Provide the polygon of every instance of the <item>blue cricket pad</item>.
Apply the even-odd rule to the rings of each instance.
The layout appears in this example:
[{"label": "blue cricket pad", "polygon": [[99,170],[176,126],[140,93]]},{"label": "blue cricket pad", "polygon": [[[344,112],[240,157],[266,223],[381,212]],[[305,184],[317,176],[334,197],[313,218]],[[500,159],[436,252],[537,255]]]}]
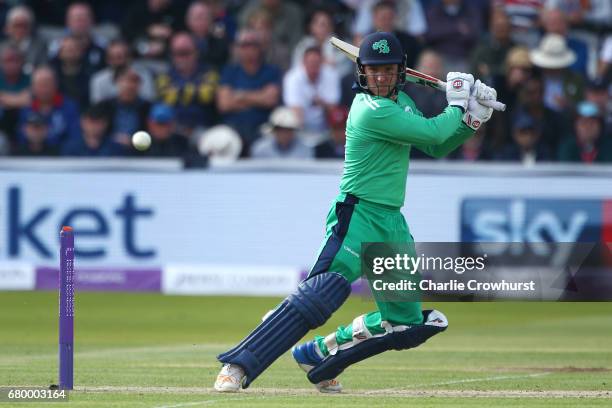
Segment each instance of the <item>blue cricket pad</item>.
[{"label": "blue cricket pad", "polygon": [[[402,350],[416,347],[423,343],[432,336],[445,330],[447,326],[443,327],[423,324],[421,325],[414,325],[406,330],[386,334],[382,336],[370,338],[349,348],[342,350],[338,350],[336,354],[327,356],[321,363],[308,372],[307,377],[311,383],[316,384],[322,381],[333,379],[342,373],[345,369],[351,365],[388,350]],[[425,322],[432,311],[427,309],[423,313]]]},{"label": "blue cricket pad", "polygon": [[233,349],[221,354],[217,358],[220,362],[236,364],[245,369],[246,377],[242,387],[246,388],[270,365],[280,356],[288,350],[310,330],[323,325],[333,313],[345,302],[351,291],[350,283],[340,274],[333,272],[326,272],[315,276],[300,283],[296,291],[287,297],[274,312]]}]

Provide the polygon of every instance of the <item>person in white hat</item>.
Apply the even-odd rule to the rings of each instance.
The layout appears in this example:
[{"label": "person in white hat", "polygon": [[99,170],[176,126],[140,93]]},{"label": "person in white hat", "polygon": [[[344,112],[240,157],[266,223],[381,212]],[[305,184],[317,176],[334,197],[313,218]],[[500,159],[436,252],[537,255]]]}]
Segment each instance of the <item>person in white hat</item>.
[{"label": "person in white hat", "polygon": [[256,141],[252,148],[251,155],[254,158],[280,158],[309,159],[313,157],[313,149],[302,142],[297,133],[300,128],[300,119],[294,110],[285,106],[280,106],[274,110],[270,116],[270,120],[266,127],[267,136],[261,138]]},{"label": "person in white hat", "polygon": [[570,111],[576,103],[582,99],[584,88],[584,78],[567,68],[573,64],[576,59],[576,55],[572,50],[568,48],[567,43],[564,37],[558,34],[546,34],[542,39],[538,47],[530,52],[530,59],[534,66],[541,68],[543,72],[544,82],[544,100],[547,107],[557,112]]}]

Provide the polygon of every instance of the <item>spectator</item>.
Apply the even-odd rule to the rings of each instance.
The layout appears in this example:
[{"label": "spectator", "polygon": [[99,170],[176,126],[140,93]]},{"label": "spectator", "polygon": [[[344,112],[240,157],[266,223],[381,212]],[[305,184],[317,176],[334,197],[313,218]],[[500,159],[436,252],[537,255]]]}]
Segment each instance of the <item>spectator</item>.
[{"label": "spectator", "polygon": [[151,109],[147,122],[147,128],[152,140],[151,147],[141,154],[145,156],[162,157],[186,157],[191,151],[187,138],[174,132],[176,124],[174,110],[169,106],[162,104],[156,104]]},{"label": "spectator", "polygon": [[282,38],[274,36],[274,28],[275,22],[271,13],[267,10],[262,8],[254,11],[249,17],[247,24],[247,28],[258,32],[264,53],[265,61],[272,65],[278,66],[284,72],[289,68],[292,49],[287,42],[283,42]]},{"label": "spectator", "polygon": [[472,137],[468,139],[458,148],[451,152],[448,158],[452,160],[459,160],[467,162],[484,161],[488,161],[492,159],[491,152],[485,136],[487,133],[487,127],[489,122],[488,122],[481,125],[481,126]]},{"label": "spectator", "polygon": [[392,32],[397,37],[401,44],[407,59],[407,66],[410,67],[414,66],[421,51],[421,44],[416,38],[404,31],[396,28],[397,26],[396,22],[398,14],[398,10],[396,8],[396,2],[389,0],[385,0],[381,1],[378,1],[374,6],[372,14],[374,31]]},{"label": "spectator", "polygon": [[272,109],[279,104],[280,96],[281,72],[277,67],[263,63],[260,39],[257,32],[250,30],[244,30],[238,34],[236,43],[238,63],[226,66],[223,71],[217,95],[217,103],[219,111],[223,114],[222,122],[236,129],[243,141],[243,156],[249,152],[250,144],[260,136],[259,127],[266,122]]},{"label": "spectator", "polygon": [[340,101],[340,79],[338,73],[333,67],[323,64],[321,49],[315,46],[308,49],[304,53],[302,66],[294,68],[286,74],[283,83],[283,99],[286,105],[293,109],[298,115],[301,124],[304,131],[318,136],[327,129],[326,116],[326,111]]},{"label": "spectator", "polygon": [[587,64],[589,59],[588,52],[588,48],[584,41],[578,39],[568,34],[568,26],[567,17],[564,12],[558,9],[543,9],[541,16],[542,24],[546,34],[556,34],[562,36],[566,41],[568,48],[571,49],[576,57],[574,62],[568,68],[586,77],[587,73]]},{"label": "spectator", "polygon": [[31,101],[29,88],[30,84],[30,79],[29,75],[25,74],[23,67],[24,63],[22,55],[17,47],[9,43],[4,45],[0,50],[0,131],[8,135],[8,143],[14,144],[15,127],[18,119],[19,109],[29,105]]},{"label": "spectator", "polygon": [[80,124],[82,137],[66,144],[62,149],[62,155],[69,156],[96,157],[101,157],[120,156],[125,154],[125,148],[119,144],[112,140],[110,133],[110,119],[106,110],[102,105],[91,105],[81,116]]},{"label": "spectator", "polygon": [[578,74],[568,69],[576,59],[574,52],[569,49],[564,38],[557,34],[547,34],[543,38],[538,48],[531,51],[530,58],[533,64],[543,70],[544,88],[544,102],[547,107],[557,112],[570,112],[577,101],[581,100],[583,96],[583,89],[584,85],[582,77]]},{"label": "spectator", "polygon": [[334,34],[334,22],[332,14],[325,9],[317,9],[312,14],[309,20],[308,27],[308,35],[304,36],[296,46],[292,56],[292,68],[301,65],[303,60],[303,55],[305,50],[313,46],[317,46],[322,50],[323,58],[323,62],[337,69],[341,76],[353,71],[353,64],[346,56],[330,43],[330,39]]},{"label": "spectator", "polygon": [[120,39],[111,42],[106,49],[106,60],[107,68],[100,70],[93,75],[90,81],[90,103],[96,103],[117,96],[117,90],[114,79],[117,70],[130,66],[138,73],[140,80],[139,97],[150,102],[154,100],[156,95],[154,81],[148,69],[132,63],[131,52],[128,43]]},{"label": "spectator", "polygon": [[471,55],[471,72],[483,81],[487,83],[493,83],[493,79],[504,74],[505,67],[504,63],[507,55],[514,45],[510,35],[511,31],[510,18],[500,9],[493,11],[491,18],[490,29],[491,33],[481,40],[476,48]]},{"label": "spectator", "polygon": [[248,27],[253,14],[263,10],[269,15],[273,24],[272,31],[272,43],[277,44],[285,44],[290,51],[297,45],[303,34],[303,24],[304,18],[302,10],[296,5],[291,2],[280,0],[250,0],[241,12],[239,16],[239,22],[241,27]]},{"label": "spectator", "polygon": [[118,70],[115,79],[118,92],[117,97],[108,99],[101,102],[101,106],[106,112],[111,121],[111,133],[113,141],[125,146],[130,145],[131,135],[137,131],[144,129],[149,111],[150,107],[150,103],[140,98],[138,94],[140,86],[140,78],[137,72],[131,67],[126,67]]},{"label": "spectator", "polygon": [[600,52],[599,57],[597,71],[597,77],[609,83],[612,79],[612,33],[605,38]]},{"label": "spectator", "polygon": [[474,7],[469,1],[461,0],[442,0],[439,4],[432,6],[427,13],[428,30],[425,36],[426,44],[442,55],[445,61],[446,71],[459,71],[464,73],[467,69],[469,52],[475,45],[482,31],[481,23],[482,17],[479,10]]},{"label": "spectator", "polygon": [[162,59],[166,56],[168,42],[174,31],[181,30],[184,19],[184,8],[177,4],[173,4],[172,0],[146,0],[132,2],[127,10],[125,18],[121,26],[122,34],[135,49],[137,54],[142,57],[152,59]]},{"label": "spectator", "polygon": [[587,1],[581,0],[546,0],[546,7],[551,8],[556,8],[560,9],[566,14],[568,23],[573,27],[588,30],[594,32],[605,32],[606,29],[610,29],[612,25],[612,3],[608,0],[591,0]]},{"label": "spectator", "polygon": [[[427,30],[427,22],[420,0],[394,0],[398,20],[396,26],[399,30],[404,31],[415,37],[422,37]],[[362,37],[375,30],[373,26],[373,9],[380,0],[364,0],[360,2],[355,19],[353,29],[354,39],[354,43],[359,44]]]},{"label": "spectator", "polygon": [[518,161],[527,166],[531,166],[537,162],[546,161],[550,161],[552,157],[549,150],[541,141],[541,128],[531,116],[522,113],[517,119],[514,124],[512,133],[513,143],[508,145],[501,153],[496,156],[496,160],[509,161]]},{"label": "spectator", "polygon": [[345,133],[348,114],[348,109],[343,106],[338,106],[330,109],[328,116],[327,114],[330,138],[327,140],[315,146],[314,153],[316,158],[335,158],[344,159],[345,153],[345,147],[346,137]]},{"label": "spectator", "polygon": [[[104,64],[104,41],[94,37],[92,30],[94,22],[93,12],[89,4],[80,2],[70,4],[66,13],[66,23],[68,35],[76,39],[80,44],[80,48],[82,51],[82,64],[85,70],[93,73],[103,68]],[[58,56],[62,47],[63,38],[52,42],[49,47],[49,57],[52,59]]]},{"label": "spectator", "polygon": [[35,67],[45,63],[47,60],[47,45],[46,41],[36,34],[34,29],[35,25],[35,19],[31,9],[26,6],[20,5],[11,8],[7,15],[4,31],[7,37],[7,42],[18,48],[24,57],[25,61],[24,66],[24,71],[30,75]]},{"label": "spectator", "polygon": [[38,112],[34,111],[29,111],[24,118],[22,131],[24,138],[16,147],[12,154],[16,156],[57,156],[59,153],[58,145],[50,142],[51,132],[47,118]]},{"label": "spectator", "polygon": [[590,81],[586,88],[585,95],[585,100],[596,104],[600,113],[603,118],[604,126],[604,132],[608,133],[612,132],[612,101],[608,90],[609,86],[605,81],[598,79]]},{"label": "spectator", "polygon": [[537,46],[539,39],[539,34],[538,30],[539,24],[539,16],[546,0],[495,0],[495,6],[502,8],[510,18],[512,29],[512,38],[515,43],[532,48]]},{"label": "spectator", "polygon": [[305,145],[300,139],[297,134],[299,127],[299,119],[295,112],[290,108],[282,106],[275,109],[270,116],[271,135],[263,138],[254,143],[252,151],[253,158],[266,159],[278,159],[282,158],[301,159],[309,159],[313,157],[313,149]]},{"label": "spectator", "polygon": [[213,31],[217,36],[226,38],[230,42],[234,41],[237,29],[237,23],[234,14],[228,10],[229,6],[227,5],[225,0],[201,0],[205,3],[212,9],[213,21]]},{"label": "spectator", "polygon": [[[429,87],[424,87],[410,83],[405,86],[404,91],[414,100],[416,105],[423,114],[423,116],[429,118],[437,115],[441,113],[447,105],[446,97],[444,93]],[[441,56],[434,51],[430,50],[425,50],[420,54],[416,68],[419,71],[437,78],[442,78],[446,76],[443,70],[443,62]]]},{"label": "spectator", "polygon": [[584,101],[577,105],[577,113],[574,125],[574,137],[566,139],[559,149],[559,161],[590,163],[608,163],[612,162],[612,134],[603,134],[603,126],[601,113],[595,103]]},{"label": "spectator", "polygon": [[83,85],[89,83],[91,76],[90,68],[83,64],[83,52],[80,42],[76,37],[69,35],[62,39],[58,55],[50,62],[55,70],[59,88],[62,93],[78,103],[81,107],[85,107],[89,105],[89,87]]},{"label": "spectator", "polygon": [[159,97],[164,103],[174,108],[177,122],[177,132],[188,137],[196,127],[209,127],[215,124],[216,120],[215,95],[219,79],[219,75],[217,71],[204,64],[199,63],[197,48],[193,38],[185,32],[181,32],[174,35],[171,42],[172,66],[168,74],[159,75],[156,79]]},{"label": "spectator", "polygon": [[228,40],[225,32],[221,30],[214,30],[213,19],[213,8],[207,3],[200,1],[194,1],[189,8],[186,17],[186,25],[190,33],[193,37],[197,47],[200,63],[210,65],[219,70],[227,61],[229,57]]},{"label": "spectator", "polygon": [[[32,75],[32,100],[31,104],[20,111],[18,128],[23,129],[23,125],[32,111],[39,113],[44,117],[49,127],[48,136],[45,142],[50,146],[58,146],[72,140],[77,140],[81,137],[79,123],[79,113],[77,105],[70,98],[66,97],[58,91],[57,80],[54,72],[49,66],[43,66],[36,69]],[[26,136],[20,129],[18,136],[20,141],[26,141]]]},{"label": "spectator", "polygon": [[542,137],[542,141],[550,152],[556,152],[560,142],[566,135],[567,130],[570,126],[564,115],[558,113],[545,106],[543,92],[543,83],[540,77],[535,75],[526,80],[520,90],[518,103],[512,113],[514,117],[520,116],[521,112],[527,114],[534,120],[541,131]]}]

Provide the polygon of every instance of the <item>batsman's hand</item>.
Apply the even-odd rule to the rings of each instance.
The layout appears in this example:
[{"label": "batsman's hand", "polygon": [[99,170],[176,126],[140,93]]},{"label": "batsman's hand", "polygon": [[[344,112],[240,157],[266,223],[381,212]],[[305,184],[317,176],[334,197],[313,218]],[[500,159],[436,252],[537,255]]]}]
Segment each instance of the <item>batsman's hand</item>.
[{"label": "batsman's hand", "polygon": [[455,72],[451,72],[447,74],[446,89],[446,95],[449,106],[460,106],[465,113],[468,107],[468,101],[470,97],[471,89],[474,83],[474,77],[470,74]]},{"label": "batsman's hand", "polygon": [[491,118],[493,110],[492,108],[483,105],[478,101],[489,100],[496,100],[497,96],[497,93],[495,89],[487,86],[478,79],[472,88],[472,91],[468,103],[468,107],[463,117],[463,122],[474,130],[477,130],[482,124],[487,122]]}]

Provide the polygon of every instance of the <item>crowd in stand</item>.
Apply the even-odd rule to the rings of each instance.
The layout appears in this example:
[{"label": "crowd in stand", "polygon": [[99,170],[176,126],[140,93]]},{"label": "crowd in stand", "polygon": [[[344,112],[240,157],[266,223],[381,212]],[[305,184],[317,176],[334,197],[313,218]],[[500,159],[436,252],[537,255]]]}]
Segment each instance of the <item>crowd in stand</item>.
[{"label": "crowd in stand", "polygon": [[[9,0],[0,3],[0,156],[155,156],[178,157],[237,155],[256,158],[344,158],[345,123],[354,93],[355,65],[329,44],[332,35],[357,44],[363,36],[375,30],[395,32],[407,53],[409,66],[443,79],[449,71],[469,72],[498,90],[498,98],[509,106],[505,112],[498,112],[474,137],[450,155],[450,159],[514,161],[529,164],[543,161],[612,162],[612,0],[247,0],[209,0],[61,1],[47,2]],[[427,118],[441,113],[446,106],[445,93],[408,83],[404,88]],[[140,153],[130,145],[131,134],[144,128],[152,137],[152,148]],[[414,150],[413,157],[426,158]]]}]

